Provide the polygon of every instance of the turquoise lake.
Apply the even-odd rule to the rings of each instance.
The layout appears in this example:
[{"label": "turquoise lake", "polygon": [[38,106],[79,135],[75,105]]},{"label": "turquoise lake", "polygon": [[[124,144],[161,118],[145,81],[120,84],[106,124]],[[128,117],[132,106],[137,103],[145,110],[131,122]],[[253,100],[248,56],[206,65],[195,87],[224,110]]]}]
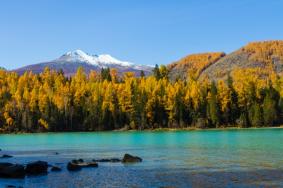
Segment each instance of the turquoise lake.
[{"label": "turquoise lake", "polygon": [[[0,187],[12,185],[27,187],[97,187],[283,187],[283,129],[244,129],[222,130],[179,131],[109,132],[87,133],[56,133],[0,135],[0,154],[9,154],[15,157],[7,159],[0,159],[0,162],[12,162],[24,164],[31,161],[40,160],[46,161],[50,164],[55,164],[63,168],[63,172],[50,172],[45,176],[33,176],[18,180],[10,179],[0,179]],[[86,160],[117,157],[122,158],[125,153],[128,153],[139,156],[143,159],[142,163],[127,165],[119,163],[100,163],[98,168],[83,169],[78,172],[67,172],[66,167],[67,162],[73,159],[82,158]]]}]

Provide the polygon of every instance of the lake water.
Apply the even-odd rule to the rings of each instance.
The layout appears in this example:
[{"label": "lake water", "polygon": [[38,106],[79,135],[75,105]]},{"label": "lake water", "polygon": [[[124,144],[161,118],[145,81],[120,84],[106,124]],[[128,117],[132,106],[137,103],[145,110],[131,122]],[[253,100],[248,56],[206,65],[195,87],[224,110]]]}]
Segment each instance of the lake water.
[{"label": "lake water", "polygon": [[[55,164],[63,168],[63,172],[50,172],[45,176],[39,176],[27,177],[21,180],[0,179],[0,187],[11,185],[40,188],[41,187],[119,187],[283,187],[283,129],[237,129],[235,130],[206,130],[194,131],[118,132],[80,133],[52,133],[8,135],[0,135],[0,154],[10,154],[15,157],[8,159],[0,159],[0,162],[10,162],[25,163],[36,160],[45,160],[51,164]],[[144,162],[130,165],[124,165],[120,163],[100,163],[98,168],[83,169],[78,172],[67,172],[66,163],[72,159],[81,158],[88,160],[100,158],[118,157],[122,158],[125,152],[142,157]]]}]

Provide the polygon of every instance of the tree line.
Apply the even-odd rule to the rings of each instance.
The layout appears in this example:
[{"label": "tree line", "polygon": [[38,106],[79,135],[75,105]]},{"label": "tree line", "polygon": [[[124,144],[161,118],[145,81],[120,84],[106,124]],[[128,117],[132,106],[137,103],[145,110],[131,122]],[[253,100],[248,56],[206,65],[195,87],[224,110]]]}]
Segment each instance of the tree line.
[{"label": "tree line", "polygon": [[17,73],[0,70],[0,132],[29,132],[52,131],[90,131],[128,129],[138,130],[164,128],[188,128],[192,127],[203,128],[236,127],[250,127],[273,126],[281,124],[283,120],[283,78],[274,74],[262,79],[251,74],[252,70],[238,70],[233,73],[225,80],[213,81],[206,79],[200,80],[196,79],[197,76],[189,75],[187,80],[169,80],[168,71],[165,66],[155,66],[152,75],[145,77],[143,71],[138,77],[130,72],[119,75],[115,69],[102,69],[100,73],[93,71],[86,75],[83,69],[79,68],[73,77],[65,77],[62,71],[56,71],[46,68],[40,75],[29,72],[19,75]]}]

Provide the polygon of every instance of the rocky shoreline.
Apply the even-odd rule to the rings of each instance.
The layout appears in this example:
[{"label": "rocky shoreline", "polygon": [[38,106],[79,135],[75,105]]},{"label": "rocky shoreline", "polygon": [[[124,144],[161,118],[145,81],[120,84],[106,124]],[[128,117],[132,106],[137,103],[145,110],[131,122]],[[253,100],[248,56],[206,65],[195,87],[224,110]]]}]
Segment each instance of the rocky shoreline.
[{"label": "rocky shoreline", "polygon": [[[46,175],[50,172],[59,172],[63,170],[59,167],[48,163],[49,162],[43,161],[34,161],[26,164],[21,164],[4,162],[0,162],[0,178],[21,179],[25,178],[27,176],[31,176]],[[105,162],[112,163],[135,163],[142,162],[142,159],[140,157],[131,155],[126,153],[123,157],[122,159],[116,158],[94,159],[90,161],[86,161],[82,159],[74,159],[66,164],[66,169],[69,171],[78,171],[83,169],[84,168],[97,168],[99,167],[99,163],[107,163]],[[13,156],[7,155],[2,155],[1,159],[2,158],[10,158]]]}]

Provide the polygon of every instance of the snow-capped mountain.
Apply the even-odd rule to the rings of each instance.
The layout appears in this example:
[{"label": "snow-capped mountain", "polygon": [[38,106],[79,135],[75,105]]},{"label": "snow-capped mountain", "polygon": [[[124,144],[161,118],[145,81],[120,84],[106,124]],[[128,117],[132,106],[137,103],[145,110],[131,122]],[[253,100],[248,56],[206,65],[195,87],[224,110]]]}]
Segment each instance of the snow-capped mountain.
[{"label": "snow-capped mountain", "polygon": [[122,61],[115,58],[110,55],[106,54],[96,55],[91,55],[80,50],[74,50],[76,51],[71,51],[64,54],[60,57],[51,61],[30,65],[14,70],[20,74],[22,74],[26,71],[31,71],[35,73],[39,73],[43,71],[46,66],[52,69],[59,70],[63,70],[64,74],[69,76],[76,73],[78,67],[83,67],[86,73],[87,73],[91,70],[99,71],[103,68],[113,68],[117,69],[118,73],[129,72],[127,71],[135,72],[138,77],[142,69],[147,75],[151,72],[152,68],[151,66],[142,65],[138,65],[126,61]]},{"label": "snow-capped mountain", "polygon": [[129,62],[121,61],[107,54],[97,55],[91,55],[86,53],[81,50],[74,50],[76,51],[72,51],[68,52],[57,59],[54,61],[61,62],[76,62],[89,63],[89,64],[101,67],[106,67],[109,65],[131,66],[135,65],[134,64]]}]

